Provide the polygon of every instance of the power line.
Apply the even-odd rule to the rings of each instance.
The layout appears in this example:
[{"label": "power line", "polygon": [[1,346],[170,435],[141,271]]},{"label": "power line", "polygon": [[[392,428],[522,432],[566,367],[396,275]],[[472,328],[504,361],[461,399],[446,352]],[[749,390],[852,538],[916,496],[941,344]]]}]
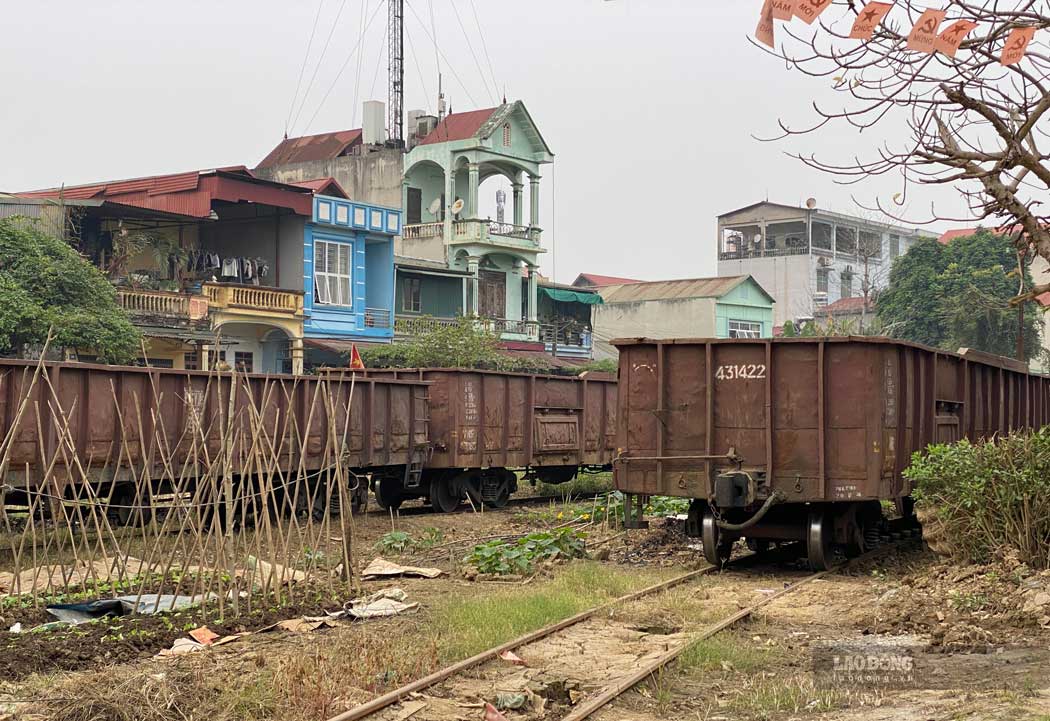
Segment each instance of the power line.
[{"label": "power line", "polygon": [[310,52],[323,6],[325,0],[319,0],[317,11],[310,35],[308,43],[299,74],[296,89],[287,116],[284,130],[287,137],[292,114],[298,97]]},{"label": "power line", "polygon": [[[357,125],[356,118],[360,102],[359,95],[361,76],[362,63],[358,62],[354,91],[354,100],[352,114],[352,127]],[[363,0],[361,4],[361,14],[358,44],[360,46],[364,39],[367,14],[367,1]]]},{"label": "power line", "polygon": [[499,88],[493,68],[492,62],[490,57],[485,38],[485,34],[482,28],[476,8],[474,0],[470,0],[471,7],[478,30],[494,88],[498,95]]},{"label": "power line", "polygon": [[491,101],[494,101],[494,97],[487,81],[479,60],[469,36],[462,21],[456,5],[456,0],[450,0],[454,13],[465,40],[469,51],[473,58],[477,69],[482,80],[483,85]]},{"label": "power line", "polygon": [[[344,71],[354,54],[362,44],[364,37],[363,33],[357,44],[351,49],[332,82],[310,119],[306,126],[308,128],[312,126],[313,122],[336,86]],[[366,33],[377,15],[383,4],[384,0],[379,0],[365,28]]]},{"label": "power line", "polygon": [[424,28],[424,31],[427,35],[434,43],[437,54],[443,59],[470,102],[476,107],[478,104],[471,94],[465,83],[462,80],[455,68],[437,45],[436,38],[426,28],[418,14],[410,3],[406,0],[406,4]]},{"label": "power line", "polygon": [[328,48],[342,14],[345,8],[347,0],[342,0],[337,14],[332,24],[327,38],[306,90],[303,95],[302,102],[292,124],[293,130],[298,121],[317,76],[317,74],[322,64]]},{"label": "power line", "polygon": [[388,24],[384,33],[384,40],[380,47],[380,52],[377,59],[376,69],[374,74],[373,81],[370,91],[370,97],[374,97],[375,93],[375,85],[377,81],[379,72],[386,49],[387,43],[389,39],[390,28]]},{"label": "power line", "polygon": [[406,36],[413,59],[415,65],[418,73],[425,100],[424,107],[429,115],[430,107],[431,107],[429,103],[430,97],[426,85],[425,79],[419,63],[418,56],[415,51],[410,34],[406,25]]}]

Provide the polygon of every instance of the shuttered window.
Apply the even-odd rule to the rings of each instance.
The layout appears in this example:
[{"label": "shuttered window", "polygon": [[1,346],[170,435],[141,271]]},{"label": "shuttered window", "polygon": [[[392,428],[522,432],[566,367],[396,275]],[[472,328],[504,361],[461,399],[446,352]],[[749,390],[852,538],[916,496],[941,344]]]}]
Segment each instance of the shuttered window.
[{"label": "shuttered window", "polygon": [[353,306],[351,263],[352,265],[353,248],[352,244],[314,240],[314,251],[315,302],[323,304]]}]

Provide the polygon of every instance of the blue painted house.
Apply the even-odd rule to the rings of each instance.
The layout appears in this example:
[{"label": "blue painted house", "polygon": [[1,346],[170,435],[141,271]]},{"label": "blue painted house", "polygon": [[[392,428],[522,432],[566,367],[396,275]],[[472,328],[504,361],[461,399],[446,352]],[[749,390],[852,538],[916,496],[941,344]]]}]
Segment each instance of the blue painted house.
[{"label": "blue painted house", "polygon": [[399,209],[358,202],[334,195],[316,194],[313,199],[312,217],[305,230],[303,267],[304,313],[304,334],[308,351],[308,362],[333,362],[333,355],[346,351],[353,342],[389,343],[393,337],[394,269],[393,238],[401,232],[401,213]]}]

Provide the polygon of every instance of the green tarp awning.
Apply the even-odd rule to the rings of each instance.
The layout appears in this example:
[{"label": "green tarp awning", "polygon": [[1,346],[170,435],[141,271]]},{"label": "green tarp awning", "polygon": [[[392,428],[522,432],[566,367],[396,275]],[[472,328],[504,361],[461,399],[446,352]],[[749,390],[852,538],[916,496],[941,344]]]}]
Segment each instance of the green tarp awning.
[{"label": "green tarp awning", "polygon": [[587,293],[555,288],[541,287],[538,290],[553,300],[563,302],[577,302],[589,305],[595,305],[604,303],[601,296],[596,293]]}]

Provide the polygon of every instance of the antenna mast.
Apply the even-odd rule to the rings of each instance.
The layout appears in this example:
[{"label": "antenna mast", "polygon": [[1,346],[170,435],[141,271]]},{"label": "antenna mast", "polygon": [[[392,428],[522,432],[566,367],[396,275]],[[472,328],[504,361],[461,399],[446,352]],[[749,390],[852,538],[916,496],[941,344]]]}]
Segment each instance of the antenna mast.
[{"label": "antenna mast", "polygon": [[389,75],[388,120],[390,140],[395,147],[404,147],[403,116],[404,82],[404,23],[404,0],[388,0],[388,65]]}]

